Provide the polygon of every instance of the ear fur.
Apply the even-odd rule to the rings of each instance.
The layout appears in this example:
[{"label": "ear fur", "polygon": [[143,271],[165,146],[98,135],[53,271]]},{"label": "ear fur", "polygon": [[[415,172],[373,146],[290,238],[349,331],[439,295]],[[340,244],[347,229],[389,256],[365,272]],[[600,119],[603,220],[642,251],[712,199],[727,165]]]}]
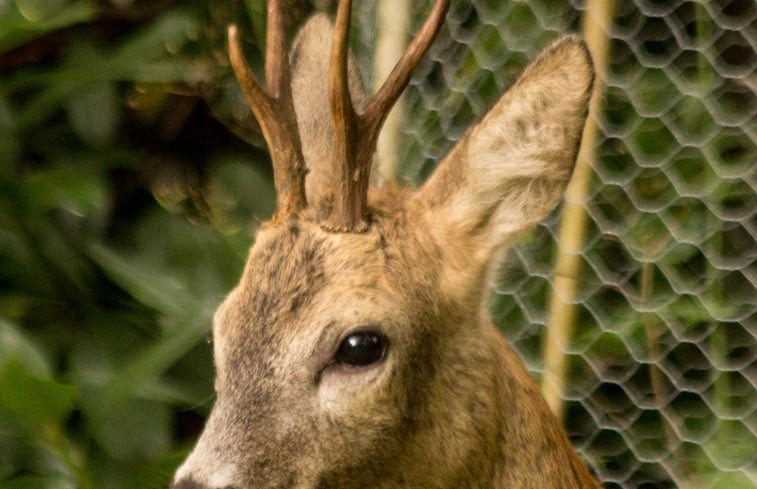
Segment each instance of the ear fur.
[{"label": "ear fur", "polygon": [[[320,204],[323,199],[332,199],[323,192],[333,187],[334,171],[332,160],[333,121],[328,90],[328,77],[333,29],[333,24],[326,14],[320,13],[310,18],[304,25],[294,40],[290,60],[292,76],[292,93],[301,140],[303,154],[308,171],[306,179],[306,194],[309,205],[319,208],[324,207]],[[354,57],[350,51],[348,62],[348,81],[354,105],[359,109],[365,102],[367,97]]]},{"label": "ear fur", "polygon": [[585,44],[577,36],[571,35],[559,39],[547,47],[477,125],[471,128],[440,165],[413,199],[425,216],[430,232],[442,250],[451,255],[446,259],[460,270],[483,272],[497,250],[510,243],[517,235],[543,219],[557,204],[571,176],[588,109],[594,78],[593,64]]}]

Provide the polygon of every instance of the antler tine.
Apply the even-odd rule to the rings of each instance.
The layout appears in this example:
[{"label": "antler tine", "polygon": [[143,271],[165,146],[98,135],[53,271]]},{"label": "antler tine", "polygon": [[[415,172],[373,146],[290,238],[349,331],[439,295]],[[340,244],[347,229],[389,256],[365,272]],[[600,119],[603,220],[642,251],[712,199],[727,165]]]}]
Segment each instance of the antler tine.
[{"label": "antler tine", "polygon": [[431,44],[443,21],[449,6],[449,0],[437,0],[424,24],[383,85],[362,111],[356,112],[349,91],[347,66],[349,29],[352,6],[352,0],[341,0],[338,7],[331,52],[331,62],[329,74],[329,84],[334,125],[333,156],[338,185],[333,207],[327,210],[327,217],[322,224],[328,229],[336,231],[362,231],[367,229],[367,191],[373,155],[379,130],[389,111],[407,85],[414,69]]},{"label": "antler tine", "polygon": [[289,85],[289,79],[288,52],[286,42],[285,18],[283,14],[282,4],[280,0],[269,0],[268,5],[266,36],[265,70],[266,76],[266,88],[272,97],[278,97]]},{"label": "antler tine", "polygon": [[306,169],[302,152],[291,91],[284,24],[280,0],[270,0],[269,5],[269,16],[267,24],[266,69],[266,89],[264,90],[251,70],[245,58],[240,44],[238,29],[234,24],[228,27],[229,54],[230,62],[247,101],[259,123],[270,152],[274,173],[274,180],[277,197],[277,216],[286,216],[295,214],[306,206],[305,187],[305,179]]},{"label": "antler tine", "polygon": [[[237,26],[233,24],[228,26],[229,58],[236,77],[242,89],[244,95],[250,107],[259,121],[270,119],[273,115],[273,109],[271,105],[271,101],[252,72],[244,56],[239,39],[239,32]],[[265,132],[266,128],[262,128]]]},{"label": "antler tine", "polygon": [[336,231],[361,231],[367,228],[364,219],[369,168],[355,157],[356,129],[356,115],[349,91],[347,66],[349,54],[349,33],[352,5],[351,0],[343,0],[339,2],[333,36],[329,73],[329,87],[334,126],[333,141],[333,162],[337,179],[335,199],[327,220],[323,223],[326,228]]},{"label": "antler tine", "polygon": [[332,42],[329,76],[329,83],[332,111],[334,115],[336,128],[335,139],[342,141],[341,132],[351,130],[350,124],[355,118],[355,113],[348,87],[348,71],[347,67],[349,52],[349,33],[352,5],[352,0],[344,0],[339,2],[334,30],[334,38]]},{"label": "antler tine", "polygon": [[449,0],[437,0],[421,28],[381,87],[373,97],[360,115],[363,123],[369,131],[377,133],[388,113],[408,84],[414,70],[429,47],[442,25],[449,6]]}]

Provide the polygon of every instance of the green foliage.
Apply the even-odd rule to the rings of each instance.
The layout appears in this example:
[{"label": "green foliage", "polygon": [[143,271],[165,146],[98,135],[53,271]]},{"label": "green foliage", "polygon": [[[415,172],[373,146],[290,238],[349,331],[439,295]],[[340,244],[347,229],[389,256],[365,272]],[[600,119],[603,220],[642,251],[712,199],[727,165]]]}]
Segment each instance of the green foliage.
[{"label": "green foliage", "polygon": [[[207,106],[199,94],[213,90],[226,100],[239,100],[239,95],[215,59],[215,40],[224,28],[211,20],[224,5],[199,1],[182,2],[45,0],[0,1],[0,488],[131,488],[164,487],[196,437],[213,399],[213,365],[208,338],[213,310],[239,278],[255,225],[271,213],[274,200],[267,160],[260,151],[246,145],[210,115],[219,105]],[[254,141],[255,135],[240,122],[235,128]],[[262,2],[250,2],[250,8],[259,10]]]}]

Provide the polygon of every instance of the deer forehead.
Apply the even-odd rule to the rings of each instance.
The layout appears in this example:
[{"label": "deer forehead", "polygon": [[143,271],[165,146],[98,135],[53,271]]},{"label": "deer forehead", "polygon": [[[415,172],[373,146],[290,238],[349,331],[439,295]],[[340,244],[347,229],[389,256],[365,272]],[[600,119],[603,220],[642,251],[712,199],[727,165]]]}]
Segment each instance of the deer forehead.
[{"label": "deer forehead", "polygon": [[305,358],[317,354],[312,350],[322,343],[334,343],[339,336],[355,326],[397,324],[402,322],[402,315],[407,314],[408,296],[414,295],[412,282],[401,276],[407,272],[407,250],[398,250],[376,225],[368,233],[352,234],[325,233],[318,225],[305,221],[294,221],[284,225],[269,226],[260,232],[251,251],[242,279],[219,308],[214,319],[214,328],[216,363],[221,371],[226,360],[250,357],[251,353],[280,361],[287,357]]}]

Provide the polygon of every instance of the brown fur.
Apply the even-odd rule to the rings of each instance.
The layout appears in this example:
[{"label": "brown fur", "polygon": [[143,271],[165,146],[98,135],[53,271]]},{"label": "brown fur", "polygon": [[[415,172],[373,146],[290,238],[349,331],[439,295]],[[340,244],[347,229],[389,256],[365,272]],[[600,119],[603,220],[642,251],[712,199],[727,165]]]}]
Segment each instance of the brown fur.
[{"label": "brown fur", "polygon": [[[353,488],[599,488],[582,464],[522,363],[481,311],[490,272],[502,247],[546,215],[556,204],[568,180],[585,118],[593,76],[589,56],[579,39],[566,37],[549,47],[515,85],[465,137],[420,190],[374,189],[369,196],[371,223],[366,233],[332,233],[322,228],[312,210],[266,225],[259,233],[239,285],[221,305],[213,323],[218,399],[196,448],[177,473],[174,489]],[[318,70],[298,72],[295,59],[295,96],[306,160],[311,172],[307,189],[309,201],[318,192],[313,183],[328,175],[321,160],[330,153],[329,140],[317,131],[326,101],[297,95],[297,82],[324,80]],[[378,328],[389,341],[386,357],[376,365],[353,370],[334,363],[333,355],[344,335],[358,326]],[[299,44],[323,37],[328,26],[322,17],[305,27]],[[311,46],[296,52],[318,52]]]}]

